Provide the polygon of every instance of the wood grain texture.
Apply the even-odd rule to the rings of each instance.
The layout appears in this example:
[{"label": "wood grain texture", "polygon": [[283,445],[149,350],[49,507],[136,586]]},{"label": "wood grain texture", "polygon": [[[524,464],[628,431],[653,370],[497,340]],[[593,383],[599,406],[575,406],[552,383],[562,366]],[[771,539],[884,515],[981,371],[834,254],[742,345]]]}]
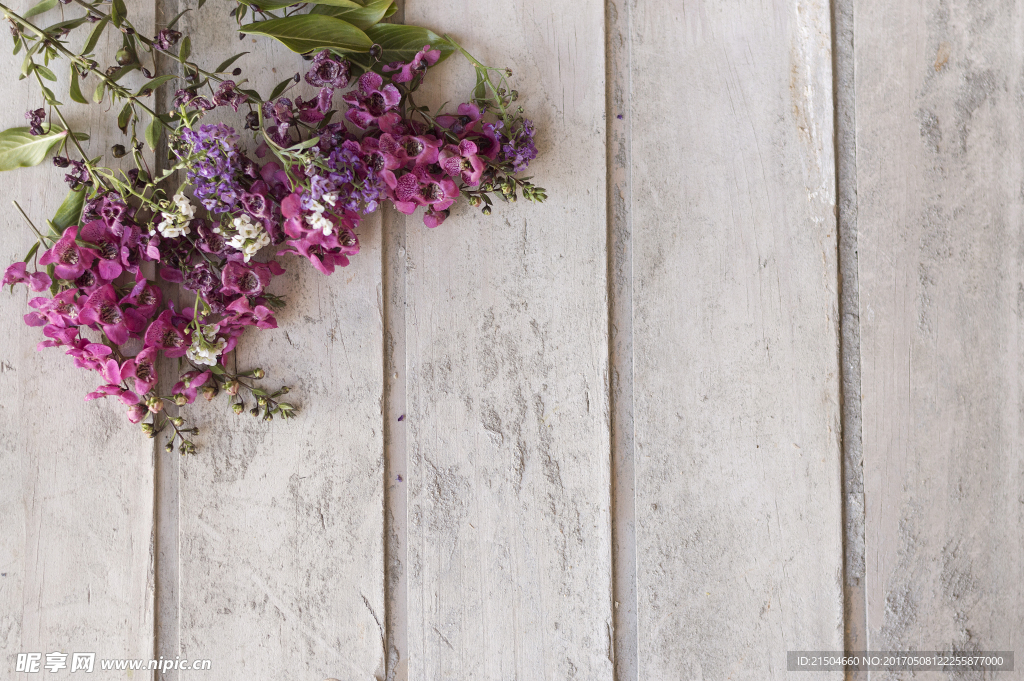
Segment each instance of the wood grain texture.
[{"label": "wood grain texture", "polygon": [[[296,257],[282,259],[287,272],[276,286],[288,299],[288,308],[278,315],[279,330],[249,332],[240,344],[239,368],[260,366],[268,372],[267,385],[290,384],[289,400],[301,409],[294,421],[266,423],[230,413],[226,400],[220,410],[194,409],[201,453],[180,461],[181,656],[212,659],[217,679],[235,678],[238,674],[269,678],[365,680],[383,673],[383,560],[382,359],[380,220],[367,218],[360,229],[361,252],[350,265],[327,278]],[[268,39],[248,37],[241,42],[224,6],[212,3],[186,16],[194,53],[212,65],[239,51],[252,51],[236,63],[253,85],[266,94],[278,82],[306,68],[306,62]],[[210,672],[181,673],[182,679],[210,679]],[[235,117],[227,116],[239,130],[244,113]],[[291,95],[309,93],[305,83]]]},{"label": "wood grain texture", "polygon": [[[485,64],[510,67],[529,116],[537,122],[541,157],[529,168],[553,197],[546,205],[498,205],[489,218],[463,204],[442,227],[427,231],[418,217],[407,219],[406,322],[408,484],[409,679],[612,679],[610,574],[608,376],[603,5],[592,3],[406,0],[406,21],[449,32]],[[468,97],[474,81],[467,63],[453,57],[427,81],[433,105]]]},{"label": "wood grain texture", "polygon": [[[100,657],[151,658],[153,647],[153,581],[151,547],[153,523],[153,443],[124,417],[125,408],[115,400],[82,401],[102,381],[96,374],[80,370],[58,349],[35,350],[43,336],[41,330],[23,325],[28,299],[37,295],[19,286],[12,295],[7,289],[0,293],[0,542],[0,676],[13,679],[17,653],[94,652]],[[34,241],[33,233],[9,203],[16,199],[38,226],[51,218],[67,193],[63,172],[47,161],[37,167],[4,173],[0,180],[5,207],[0,221],[4,236],[0,250],[1,267],[22,258]],[[0,119],[2,129],[25,125],[24,111],[44,105],[34,80],[14,81],[25,55],[10,55],[10,36],[5,32],[0,66],[5,83]],[[108,104],[61,107],[73,128],[92,135],[83,145],[93,155],[107,154],[111,144],[126,142],[106,110]],[[130,19],[147,32],[153,25],[152,2],[134,5]],[[105,65],[120,46],[120,37],[110,32],[96,48]],[[56,94],[68,103],[66,62],[60,62]],[[60,9],[32,18],[39,25],[47,26],[61,20]],[[87,36],[81,29],[70,35],[71,46],[80,46]],[[63,678],[68,670],[52,673],[42,670],[35,678]],[[15,11],[23,11],[36,3],[22,0],[10,4]],[[130,76],[124,82],[138,86],[142,81]]]},{"label": "wood grain texture", "polygon": [[722,2],[658,0],[635,5],[632,16],[632,176],[635,390],[639,654],[639,679],[770,679],[786,677],[786,650],[842,650],[842,576],[837,281],[829,4],[824,2]]},{"label": "wood grain texture", "polygon": [[[1024,518],[1022,349],[1024,345],[1024,178],[1021,121],[1024,110],[1024,8],[1014,3],[939,2],[895,3],[855,1],[858,193],[862,340],[868,627],[871,647],[896,649],[1019,650],[1024,630],[1024,550],[1020,541]],[[1020,670],[1004,678],[1024,678]]]}]

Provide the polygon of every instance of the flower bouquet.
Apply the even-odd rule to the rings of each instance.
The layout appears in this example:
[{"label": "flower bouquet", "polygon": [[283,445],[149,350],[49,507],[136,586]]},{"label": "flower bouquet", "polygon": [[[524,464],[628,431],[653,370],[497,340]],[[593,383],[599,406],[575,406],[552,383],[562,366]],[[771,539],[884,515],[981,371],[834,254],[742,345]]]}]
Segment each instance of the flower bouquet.
[{"label": "flower bouquet", "polygon": [[[240,53],[208,71],[195,61],[189,38],[175,29],[181,14],[150,39],[131,24],[124,1],[44,0],[21,15],[0,3],[13,35],[15,53],[25,53],[21,77],[36,80],[46,106],[26,112],[28,126],[0,132],[0,170],[37,165],[51,153],[71,191],[42,228],[21,211],[37,238],[23,260],[6,268],[3,285],[25,284],[36,293],[24,322],[42,330],[41,348],[61,348],[79,367],[97,372],[101,383],[85,399],[113,397],[127,407],[128,418],[151,436],[168,427],[174,430],[166,449],[194,454],[198,428],[171,414],[175,407],[227,393],[230,410],[268,420],[293,417],[296,408],[281,399],[289,388],[260,388],[264,370],[237,371],[227,360],[248,328],[274,329],[285,300],[270,289],[289,261],[304,259],[327,276],[358,254],[361,219],[388,203],[406,215],[421,209],[426,227],[442,225],[456,201],[465,200],[489,215],[495,199],[544,201],[545,191],[519,175],[536,156],[534,130],[509,83],[511,71],[484,66],[450,38],[422,28],[385,22],[394,12],[393,0],[324,0],[298,4],[268,0],[241,0],[232,12],[241,33],[271,37],[310,59],[304,80],[318,90],[310,99],[287,96],[301,77],[285,79],[265,99],[241,78]],[[68,97],[85,105],[84,85],[95,81],[92,102],[106,102],[126,140],[108,150],[114,159],[129,157],[132,168],[114,169],[86,151],[87,136],[74,130],[52,88],[57,79],[51,67],[62,60],[69,69]],[[415,102],[416,93],[432,67],[455,53],[471,61],[478,78],[471,98],[451,111],[433,111]],[[106,30],[120,31],[122,46],[109,66],[102,65],[93,51]],[[59,6],[63,15],[77,9],[77,15],[43,27],[32,18]],[[241,129],[203,119],[216,108],[237,114]],[[177,370],[169,390],[157,379],[162,357]],[[147,104],[161,88],[167,88],[168,111],[160,111]],[[72,50],[70,36],[79,28],[88,28],[81,50]],[[143,86],[129,89],[122,79],[136,71],[144,76]],[[155,167],[148,166],[144,146],[159,151]]]}]

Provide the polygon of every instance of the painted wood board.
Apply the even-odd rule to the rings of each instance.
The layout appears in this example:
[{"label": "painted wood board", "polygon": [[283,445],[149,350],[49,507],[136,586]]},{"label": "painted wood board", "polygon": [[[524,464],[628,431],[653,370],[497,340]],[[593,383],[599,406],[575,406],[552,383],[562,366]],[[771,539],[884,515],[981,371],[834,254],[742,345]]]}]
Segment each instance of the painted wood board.
[{"label": "painted wood board", "polygon": [[[489,218],[463,203],[441,227],[428,231],[417,216],[407,218],[405,254],[407,310],[405,322],[408,527],[408,679],[612,679],[606,251],[603,7],[598,3],[406,0],[405,21],[450,33],[482,62],[511,68],[528,115],[536,121],[541,157],[530,168],[552,197],[548,204],[497,205]],[[432,73],[425,90],[432,106],[469,96],[475,78],[469,65],[454,57]]]},{"label": "painted wood board", "polygon": [[[180,570],[180,648],[183,658],[213,660],[220,675],[253,675],[263,678],[309,678],[368,679],[383,672],[383,559],[382,358],[380,220],[367,218],[360,229],[361,252],[349,266],[326,278],[299,258],[284,258],[279,291],[289,299],[276,331],[249,331],[240,344],[238,367],[263,367],[268,385],[290,384],[288,400],[301,409],[296,420],[267,423],[232,414],[225,399],[219,409],[193,409],[201,452],[181,460],[179,484]],[[203,8],[184,15],[194,54],[213,64],[243,50],[252,52],[236,62],[250,82],[266,95],[277,82],[306,69],[307,62],[268,39],[250,36],[240,41],[225,8],[210,2]],[[181,678],[204,678],[209,672],[181,672]],[[291,95],[311,90],[304,84]],[[233,124],[241,130],[241,111]]]},{"label": "painted wood board", "polygon": [[[34,678],[62,678],[70,670],[72,653],[95,653],[98,658],[151,658],[153,647],[153,443],[125,418],[125,407],[111,400],[84,402],[84,396],[102,382],[95,374],[78,369],[58,348],[35,351],[43,330],[23,325],[28,300],[37,295],[19,286],[12,295],[7,289],[0,294],[0,528],[0,676],[14,678],[18,653],[41,653],[64,652],[69,669],[49,673],[43,665]],[[3,242],[0,253],[2,267],[22,258],[34,241],[33,233],[9,202],[16,199],[38,226],[53,216],[68,190],[61,171],[47,160],[38,167],[4,173],[0,178],[5,207],[2,218]],[[61,62],[55,93],[68,105],[61,108],[73,128],[91,135],[83,145],[93,155],[107,154],[111,144],[126,142],[101,105],[76,105],[68,99],[66,62]],[[11,56],[9,34],[5,33],[0,59],[7,81],[0,116],[2,129],[26,125],[24,111],[44,105],[34,80],[14,81],[25,54]],[[152,3],[137,3],[130,20],[148,32],[153,26]],[[121,41],[110,33],[100,41],[96,53],[111,60]],[[61,21],[60,9],[32,17],[40,27]],[[20,0],[10,4],[15,11],[24,11],[35,3]],[[80,29],[69,36],[74,47],[86,40]],[[125,83],[142,83],[129,75]]]},{"label": "painted wood board", "polygon": [[786,650],[843,650],[837,267],[829,4],[824,2],[720,2],[655,0],[632,7],[631,77],[634,395],[639,678],[652,681],[685,678],[773,679],[786,677]]},{"label": "painted wood board", "polygon": [[1020,540],[1024,517],[1022,349],[1024,345],[1024,194],[1021,87],[1024,82],[1024,9],[1012,3],[978,5],[967,2],[890,3],[858,0],[854,3],[856,66],[858,222],[865,485],[867,617],[870,646],[874,649],[1012,650],[1020,647],[1024,630],[1024,552]]}]

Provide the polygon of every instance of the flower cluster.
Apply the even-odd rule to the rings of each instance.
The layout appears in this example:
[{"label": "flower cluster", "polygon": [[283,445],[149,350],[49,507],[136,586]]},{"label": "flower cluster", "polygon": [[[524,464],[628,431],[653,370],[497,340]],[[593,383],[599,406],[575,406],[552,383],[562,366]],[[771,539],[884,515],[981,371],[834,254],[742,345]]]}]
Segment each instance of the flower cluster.
[{"label": "flower cluster", "polygon": [[[168,415],[168,407],[192,404],[201,393],[209,400],[221,392],[228,394],[235,414],[248,409],[239,392],[245,390],[256,404],[249,412],[266,419],[292,416],[294,407],[278,400],[288,388],[269,393],[255,386],[264,371],[232,373],[226,360],[248,328],[274,329],[285,301],[270,290],[284,269],[273,257],[300,256],[328,275],[358,254],[361,219],[388,202],[405,215],[424,208],[423,221],[430,228],[442,224],[460,197],[489,214],[493,198],[544,201],[544,190],[515,175],[537,158],[533,123],[524,117],[506,80],[511,73],[483,66],[459,48],[473,63],[479,76],[474,98],[450,112],[433,115],[413,99],[429,70],[447,54],[426,44],[409,62],[379,63],[352,80],[359,67],[325,50],[313,56],[304,81],[318,90],[309,98],[279,94],[267,102],[241,84],[206,73],[201,83],[193,64],[185,64],[186,86],[174,94],[169,137],[172,165],[159,179],[144,171],[133,136],[132,151],[139,167],[119,176],[85,157],[73,161],[65,142],[54,160],[78,199],[77,218],[51,226],[24,260],[7,268],[2,285],[24,284],[41,295],[30,300],[26,323],[43,331],[41,347],[62,348],[77,366],[97,373],[101,383],[86,399],[113,397],[127,407],[128,418],[152,435],[169,425],[186,453],[195,450],[181,417]],[[248,106],[244,129],[255,133],[251,156],[240,133],[227,124],[202,122],[206,112],[219,108],[236,111]],[[160,358],[175,360],[178,368],[169,396],[157,390]],[[181,40],[181,33],[166,27],[147,45],[166,54]],[[180,307],[164,294],[167,286],[179,286],[194,303]],[[32,135],[43,134],[44,108],[26,113]],[[177,171],[184,180],[170,193],[159,184]],[[130,152],[116,144],[115,157]]]}]

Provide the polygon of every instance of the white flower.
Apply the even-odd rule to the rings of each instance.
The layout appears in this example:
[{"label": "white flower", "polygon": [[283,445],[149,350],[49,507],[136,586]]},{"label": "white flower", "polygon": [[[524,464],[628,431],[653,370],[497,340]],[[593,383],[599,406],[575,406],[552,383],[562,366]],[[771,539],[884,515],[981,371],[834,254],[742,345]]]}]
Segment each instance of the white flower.
[{"label": "white flower", "polygon": [[305,216],[305,221],[310,227],[310,228],[323,231],[325,236],[329,236],[333,233],[334,225],[330,220],[324,216],[323,212],[315,212]]},{"label": "white flower", "polygon": [[216,337],[220,329],[218,324],[203,326],[201,334],[194,334],[192,346],[187,351],[187,357],[195,363],[210,366],[216,365],[219,357],[226,345],[226,339]]},{"label": "white flower", "polygon": [[243,253],[245,262],[247,262],[263,247],[270,244],[270,238],[260,223],[253,223],[249,215],[243,214],[233,219],[232,224],[237,233],[225,241],[229,246]]},{"label": "white flower", "polygon": [[195,208],[184,194],[179,191],[173,196],[172,200],[177,207],[182,216],[188,219],[193,219],[195,212]]},{"label": "white flower", "polygon": [[331,208],[335,206],[338,199],[338,192],[330,192],[322,195],[322,200],[331,206]]},{"label": "white flower", "polygon": [[190,233],[190,229],[187,222],[178,222],[173,215],[164,213],[160,222],[155,229],[165,238],[176,238]]}]

